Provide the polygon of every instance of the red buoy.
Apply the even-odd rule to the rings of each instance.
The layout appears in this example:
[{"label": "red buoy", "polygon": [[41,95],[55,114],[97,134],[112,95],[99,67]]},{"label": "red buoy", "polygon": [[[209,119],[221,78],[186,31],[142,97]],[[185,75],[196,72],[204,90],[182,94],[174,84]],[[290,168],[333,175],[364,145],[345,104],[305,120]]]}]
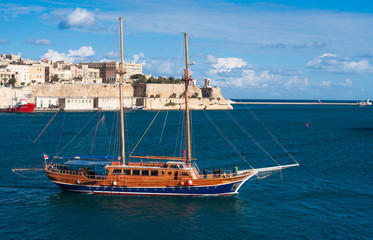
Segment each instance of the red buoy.
[{"label": "red buoy", "polygon": [[309,127],[309,125],[310,124],[306,123],[306,127]]}]

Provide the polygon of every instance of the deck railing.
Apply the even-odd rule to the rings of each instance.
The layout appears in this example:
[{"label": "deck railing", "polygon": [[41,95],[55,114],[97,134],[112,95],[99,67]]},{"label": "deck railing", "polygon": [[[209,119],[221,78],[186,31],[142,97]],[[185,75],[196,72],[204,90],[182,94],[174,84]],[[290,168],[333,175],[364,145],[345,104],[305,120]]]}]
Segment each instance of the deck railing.
[{"label": "deck railing", "polygon": [[206,171],[200,171],[199,174],[202,178],[210,179],[213,178],[224,178],[238,176],[238,174],[231,170],[219,170],[221,169],[214,171],[209,170],[205,172]]}]

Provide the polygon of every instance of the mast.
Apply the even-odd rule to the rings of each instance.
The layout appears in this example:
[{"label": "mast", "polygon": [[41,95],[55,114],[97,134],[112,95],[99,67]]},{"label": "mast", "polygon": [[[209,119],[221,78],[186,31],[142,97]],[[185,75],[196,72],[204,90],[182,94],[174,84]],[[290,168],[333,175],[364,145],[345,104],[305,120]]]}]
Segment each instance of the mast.
[{"label": "mast", "polygon": [[189,74],[189,66],[188,51],[187,32],[184,33],[185,41],[185,52],[186,64],[186,68],[184,72],[185,90],[185,108],[186,126],[187,146],[187,166],[190,167],[191,167],[191,149],[190,130],[190,120],[189,116],[188,97],[188,89],[189,83],[191,80]]},{"label": "mast", "polygon": [[121,161],[122,165],[125,165],[125,147],[124,130],[124,126],[123,107],[123,80],[125,72],[124,71],[123,51],[123,38],[122,21],[122,17],[119,18],[120,24],[120,38],[121,54],[120,71],[119,69],[120,79],[119,86],[120,106],[120,118],[121,142]]}]

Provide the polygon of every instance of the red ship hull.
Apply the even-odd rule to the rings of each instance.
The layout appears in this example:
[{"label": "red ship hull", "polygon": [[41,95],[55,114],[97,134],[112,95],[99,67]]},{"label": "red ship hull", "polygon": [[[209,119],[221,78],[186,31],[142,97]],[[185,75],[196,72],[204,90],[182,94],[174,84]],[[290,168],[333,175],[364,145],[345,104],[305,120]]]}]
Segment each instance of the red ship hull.
[{"label": "red ship hull", "polygon": [[29,113],[33,112],[35,108],[35,104],[31,103],[29,103],[27,104],[22,105],[12,108],[0,109],[0,112],[19,113]]}]

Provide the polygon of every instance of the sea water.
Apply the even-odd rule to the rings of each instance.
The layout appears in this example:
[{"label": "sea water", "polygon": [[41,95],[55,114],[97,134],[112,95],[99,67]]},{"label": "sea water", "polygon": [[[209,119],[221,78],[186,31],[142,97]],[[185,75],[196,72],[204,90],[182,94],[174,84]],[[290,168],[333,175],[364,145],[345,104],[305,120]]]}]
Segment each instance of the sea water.
[{"label": "sea water", "polygon": [[[231,170],[236,164],[240,170],[247,168],[277,166],[271,157],[281,164],[293,164],[293,160],[270,135],[270,132],[301,165],[263,179],[252,179],[244,184],[237,195],[226,197],[160,197],[106,196],[65,192],[48,180],[42,172],[23,172],[21,177],[10,170],[19,167],[42,167],[44,153],[51,158],[56,154],[68,156],[85,155],[117,155],[118,148],[117,114],[112,112],[90,112],[86,113],[70,112],[59,112],[37,141],[33,143],[55,113],[11,114],[0,114],[0,239],[228,239],[372,239],[373,233],[373,108],[352,106],[291,106],[249,105],[228,112],[231,116],[224,111],[206,111],[218,128],[213,127],[203,111],[192,111],[192,151],[200,169],[221,168]],[[131,155],[161,155],[182,156],[185,144],[183,127],[184,118],[180,111],[167,112],[162,110]],[[151,111],[126,112],[126,151],[132,151],[157,112]],[[249,132],[243,133],[231,118],[235,119]],[[239,153],[233,150],[225,138],[235,146]],[[262,146],[268,154],[262,152],[258,146]]]}]

